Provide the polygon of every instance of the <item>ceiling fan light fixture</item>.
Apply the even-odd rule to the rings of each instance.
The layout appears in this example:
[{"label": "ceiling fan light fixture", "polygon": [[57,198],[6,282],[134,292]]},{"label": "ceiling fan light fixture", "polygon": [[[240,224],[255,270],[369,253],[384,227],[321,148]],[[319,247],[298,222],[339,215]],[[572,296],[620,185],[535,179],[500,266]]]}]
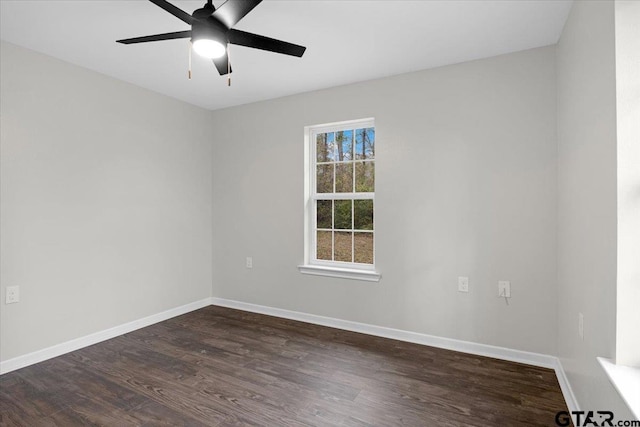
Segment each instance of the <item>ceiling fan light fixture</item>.
[{"label": "ceiling fan light fixture", "polygon": [[226,48],[223,44],[216,40],[212,39],[201,38],[196,40],[192,42],[194,51],[201,56],[212,59],[219,58],[223,56],[226,52]]},{"label": "ceiling fan light fixture", "polygon": [[197,54],[211,59],[220,75],[229,75],[232,71],[228,56],[228,45],[232,44],[277,53],[298,57],[303,57],[306,47],[271,38],[235,29],[233,27],[258,5],[264,0],[228,0],[222,3],[218,8],[214,7],[212,0],[208,0],[204,6],[190,14],[177,7],[166,0],[148,0],[180,20],[191,26],[191,30],[180,31],[118,40],[115,41],[126,45],[131,44],[190,38],[191,44],[189,51],[189,57],[191,61],[191,53],[194,49]]}]

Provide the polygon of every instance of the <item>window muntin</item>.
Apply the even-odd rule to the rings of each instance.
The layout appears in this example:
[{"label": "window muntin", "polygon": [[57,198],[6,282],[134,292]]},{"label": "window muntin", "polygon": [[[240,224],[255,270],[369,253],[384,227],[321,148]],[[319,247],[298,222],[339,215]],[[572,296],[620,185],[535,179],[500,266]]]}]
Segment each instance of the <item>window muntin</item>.
[{"label": "window muntin", "polygon": [[375,259],[374,232],[375,152],[375,129],[373,120],[363,120],[310,128],[309,141],[311,146],[310,189],[310,202],[312,206],[310,249],[310,263],[322,265],[373,270]]}]

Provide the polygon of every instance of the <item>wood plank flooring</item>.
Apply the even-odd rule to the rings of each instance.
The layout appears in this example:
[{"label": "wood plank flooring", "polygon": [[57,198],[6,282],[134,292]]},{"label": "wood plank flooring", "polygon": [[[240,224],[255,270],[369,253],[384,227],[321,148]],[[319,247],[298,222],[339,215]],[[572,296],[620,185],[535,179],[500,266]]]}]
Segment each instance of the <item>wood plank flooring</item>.
[{"label": "wood plank flooring", "polygon": [[0,426],[146,425],[153,426],[432,426],[553,426],[556,412],[567,409],[555,376],[552,370],[423,346],[214,306],[210,306],[84,349],[0,376]]}]

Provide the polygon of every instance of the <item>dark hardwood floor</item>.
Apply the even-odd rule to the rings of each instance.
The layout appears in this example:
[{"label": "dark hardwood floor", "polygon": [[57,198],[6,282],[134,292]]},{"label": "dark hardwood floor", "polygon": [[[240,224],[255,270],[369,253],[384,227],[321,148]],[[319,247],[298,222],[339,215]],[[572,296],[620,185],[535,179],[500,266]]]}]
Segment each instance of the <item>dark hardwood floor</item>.
[{"label": "dark hardwood floor", "polygon": [[0,377],[0,426],[146,425],[195,426],[225,426],[248,425],[273,426],[555,426],[554,415],[566,407],[553,370],[492,359],[240,311],[211,306]]}]

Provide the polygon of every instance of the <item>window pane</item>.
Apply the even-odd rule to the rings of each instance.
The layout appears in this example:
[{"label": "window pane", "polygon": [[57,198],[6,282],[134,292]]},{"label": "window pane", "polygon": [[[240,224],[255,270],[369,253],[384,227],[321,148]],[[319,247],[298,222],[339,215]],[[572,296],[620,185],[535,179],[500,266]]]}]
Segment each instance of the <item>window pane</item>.
[{"label": "window pane", "polygon": [[317,193],[333,193],[333,172],[334,164],[322,164],[317,166],[317,172],[316,181]]},{"label": "window pane", "polygon": [[336,142],[336,146],[338,153],[337,161],[346,161],[353,160],[353,130],[345,131],[336,132],[335,136]]},{"label": "window pane", "polygon": [[334,200],[334,229],[352,229],[352,200]]},{"label": "window pane", "polygon": [[354,262],[361,263],[369,264],[373,264],[373,240],[374,238],[373,233],[364,233],[355,233],[354,240]]},{"label": "window pane", "polygon": [[373,162],[355,162],[356,171],[356,175],[355,192],[374,192],[374,181],[375,177],[374,164]]},{"label": "window pane", "polygon": [[333,162],[337,160],[337,148],[335,140],[335,133],[331,132],[327,133],[318,134],[316,138],[316,157],[318,162]]},{"label": "window pane", "polygon": [[337,163],[336,166],[336,192],[353,192],[353,163]]},{"label": "window pane", "polygon": [[335,237],[334,260],[337,261],[352,262],[352,232],[336,232]]},{"label": "window pane", "polygon": [[367,128],[363,129],[356,129],[356,136],[355,159],[374,159],[375,149],[375,132],[374,128]]},{"label": "window pane", "polygon": [[316,255],[317,259],[322,260],[332,260],[332,231],[317,231],[317,240]]},{"label": "window pane", "polygon": [[327,149],[327,133],[323,133],[316,136],[316,154],[317,162],[329,162],[329,153]]},{"label": "window pane", "polygon": [[332,200],[317,200],[317,228],[332,229]]},{"label": "window pane", "polygon": [[373,200],[369,199],[364,200],[354,200],[354,229],[359,230],[373,230]]}]

